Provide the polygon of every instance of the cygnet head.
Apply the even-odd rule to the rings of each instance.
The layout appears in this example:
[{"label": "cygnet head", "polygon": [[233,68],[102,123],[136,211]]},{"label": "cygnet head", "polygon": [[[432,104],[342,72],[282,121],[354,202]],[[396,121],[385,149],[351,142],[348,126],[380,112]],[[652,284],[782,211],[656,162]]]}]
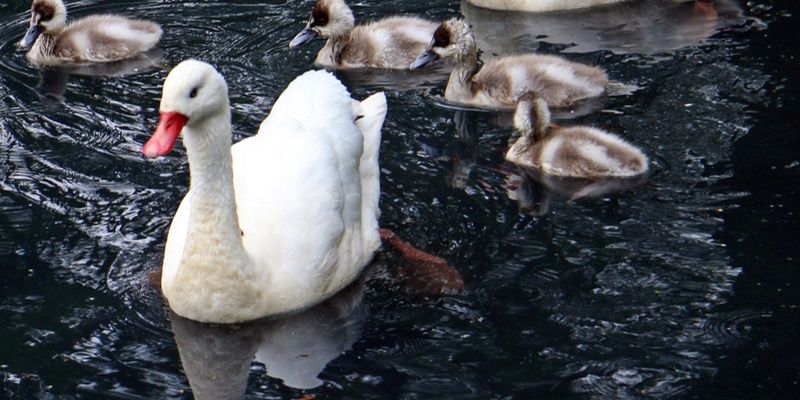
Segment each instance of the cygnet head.
[{"label": "cygnet head", "polygon": [[327,38],[348,36],[354,27],[354,18],[351,10],[343,0],[318,0],[310,12],[307,24],[304,30],[297,34],[289,44],[290,48],[297,47],[308,42],[317,37]]},{"label": "cygnet head", "polygon": [[[144,155],[148,157],[162,156],[168,153],[173,147],[184,127],[198,127],[205,123],[209,118],[224,115],[228,112],[229,105],[227,84],[222,76],[209,64],[195,60],[185,60],[172,69],[164,83],[160,108],[160,121],[154,133],[142,149]],[[202,134],[203,130],[193,129],[196,134]]]},{"label": "cygnet head", "polygon": [[519,97],[513,120],[514,128],[521,134],[525,136],[532,134],[537,137],[541,137],[547,132],[551,119],[551,115],[546,101],[539,96],[533,93],[526,93]]},{"label": "cygnet head", "polygon": [[476,46],[474,38],[468,25],[463,19],[457,18],[453,18],[440,24],[435,31],[429,48],[419,55],[415,61],[411,64],[410,69],[415,70],[440,58],[453,57],[451,58],[460,59],[476,53]]},{"label": "cygnet head", "polygon": [[25,48],[32,46],[40,34],[50,31],[57,31],[63,28],[66,24],[66,8],[61,0],[33,0],[31,8],[31,16],[29,28],[25,35],[19,43],[19,46]]}]

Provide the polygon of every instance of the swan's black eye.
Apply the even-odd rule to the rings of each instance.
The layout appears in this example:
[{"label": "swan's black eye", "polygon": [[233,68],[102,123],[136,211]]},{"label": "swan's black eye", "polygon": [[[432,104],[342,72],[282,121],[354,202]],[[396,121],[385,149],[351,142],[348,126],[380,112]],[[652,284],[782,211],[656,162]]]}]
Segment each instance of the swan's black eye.
[{"label": "swan's black eye", "polygon": [[198,92],[198,87],[197,89],[196,87],[192,89],[189,95],[190,98],[195,98],[197,96]]}]

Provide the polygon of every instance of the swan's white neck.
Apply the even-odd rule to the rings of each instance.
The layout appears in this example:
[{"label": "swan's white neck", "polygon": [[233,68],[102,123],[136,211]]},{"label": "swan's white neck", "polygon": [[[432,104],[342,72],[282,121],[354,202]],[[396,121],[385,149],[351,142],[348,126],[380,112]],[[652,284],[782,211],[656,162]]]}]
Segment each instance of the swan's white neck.
[{"label": "swan's white neck", "polygon": [[256,285],[257,281],[251,259],[245,250],[237,214],[232,165],[230,112],[226,107],[226,111],[203,122],[184,127],[183,139],[190,165],[190,206],[188,226],[184,247],[175,279],[179,284],[173,285],[170,291],[181,291],[186,293],[171,293],[171,299],[193,299],[186,304],[169,304],[180,314],[193,319],[203,320],[202,316],[215,314],[213,310],[237,310],[246,315],[255,304],[260,304],[261,292]]},{"label": "swan's white neck", "polygon": [[[190,188],[192,193],[187,243],[194,243],[212,234],[221,236],[225,241],[221,244],[224,249],[244,252],[238,220],[233,182],[233,173],[232,166],[230,112],[226,111],[220,115],[210,118],[199,126],[185,126],[183,133],[190,169]],[[184,254],[184,258],[190,255]]]}]

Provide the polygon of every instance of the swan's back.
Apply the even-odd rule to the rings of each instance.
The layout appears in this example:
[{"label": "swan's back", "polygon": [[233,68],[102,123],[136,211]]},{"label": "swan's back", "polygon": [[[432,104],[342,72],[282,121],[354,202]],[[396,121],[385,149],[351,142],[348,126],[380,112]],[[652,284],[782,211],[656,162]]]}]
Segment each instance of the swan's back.
[{"label": "swan's back", "polygon": [[334,129],[345,127],[356,129],[352,122],[356,119],[352,109],[352,98],[342,83],[327,71],[309,71],[301,75],[292,81],[276,101],[269,115],[262,124],[261,133],[265,124],[269,124],[273,118],[292,118],[313,127],[328,126]]},{"label": "swan's back", "polygon": [[[364,236],[362,218],[377,226],[377,201],[369,216],[362,209],[362,196],[375,197],[372,193],[364,193],[360,163],[364,150],[365,138],[356,123],[355,102],[341,83],[329,72],[312,70],[294,80],[278,99],[256,135],[233,146],[234,183],[245,248],[255,260],[262,260],[282,270],[269,280],[273,285],[333,293],[351,281],[371,258],[379,241]],[[378,139],[382,121],[377,125]]]}]

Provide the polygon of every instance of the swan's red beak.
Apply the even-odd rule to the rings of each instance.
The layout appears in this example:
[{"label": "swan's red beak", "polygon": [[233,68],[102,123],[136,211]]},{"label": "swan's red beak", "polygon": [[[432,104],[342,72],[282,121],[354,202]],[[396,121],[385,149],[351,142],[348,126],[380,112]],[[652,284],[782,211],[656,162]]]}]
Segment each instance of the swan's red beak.
[{"label": "swan's red beak", "polygon": [[188,117],[177,112],[160,112],[160,120],[153,135],[145,144],[142,149],[143,154],[147,157],[152,158],[165,155],[171,151],[178,138],[182,129],[188,120]]}]

